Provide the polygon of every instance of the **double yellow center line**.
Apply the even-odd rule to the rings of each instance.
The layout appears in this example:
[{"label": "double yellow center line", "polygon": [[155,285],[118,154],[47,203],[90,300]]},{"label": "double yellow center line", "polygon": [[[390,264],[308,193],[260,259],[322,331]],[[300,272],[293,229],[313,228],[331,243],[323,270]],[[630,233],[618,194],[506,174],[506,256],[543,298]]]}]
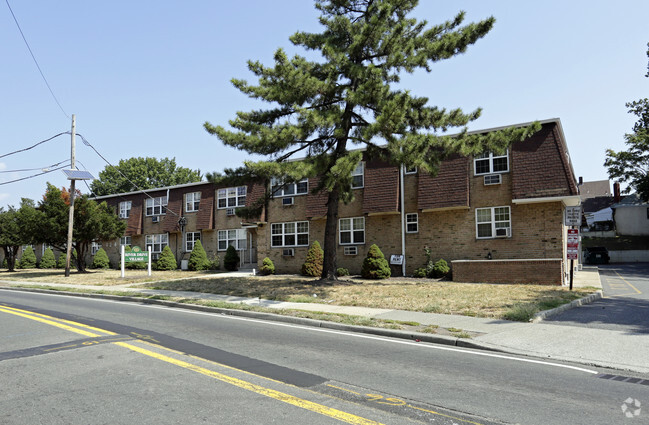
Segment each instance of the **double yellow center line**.
[{"label": "double yellow center line", "polygon": [[[204,375],[228,384],[316,413],[347,423],[357,425],[378,425],[378,422],[335,409],[294,396],[221,373],[181,360],[140,347],[127,342],[116,341],[110,343],[133,351]],[[89,337],[102,337],[108,335],[117,335],[116,333],[76,322],[56,318],[42,314],[6,306],[0,304],[0,312],[10,314],[32,320]],[[168,350],[160,346],[156,348]],[[199,360],[205,359],[195,358]]]}]

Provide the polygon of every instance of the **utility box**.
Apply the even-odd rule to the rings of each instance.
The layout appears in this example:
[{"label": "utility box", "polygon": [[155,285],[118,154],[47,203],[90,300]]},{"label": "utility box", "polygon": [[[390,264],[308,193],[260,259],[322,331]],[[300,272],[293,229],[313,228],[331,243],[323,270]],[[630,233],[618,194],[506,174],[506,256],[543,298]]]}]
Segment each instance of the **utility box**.
[{"label": "utility box", "polygon": [[181,270],[188,270],[188,260],[181,260]]}]

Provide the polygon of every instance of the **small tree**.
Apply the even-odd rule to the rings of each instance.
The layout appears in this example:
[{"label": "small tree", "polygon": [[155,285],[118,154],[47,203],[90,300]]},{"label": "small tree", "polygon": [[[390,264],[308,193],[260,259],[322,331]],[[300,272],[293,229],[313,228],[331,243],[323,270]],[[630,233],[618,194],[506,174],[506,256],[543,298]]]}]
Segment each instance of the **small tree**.
[{"label": "small tree", "polygon": [[209,270],[211,266],[211,262],[209,260],[200,240],[197,240],[195,243],[188,262],[188,269],[194,271]]},{"label": "small tree", "polygon": [[263,275],[268,275],[275,274],[275,267],[273,262],[272,261],[269,257],[265,257],[262,262],[262,265],[260,269],[260,274]]},{"label": "small tree", "polygon": [[324,257],[324,252],[321,247],[318,241],[314,241],[307,253],[306,258],[301,270],[302,274],[308,276],[316,277],[321,276],[323,267]]},{"label": "small tree", "polygon": [[23,252],[20,260],[18,268],[23,269],[36,268],[37,260],[34,252],[31,246],[27,246]]},{"label": "small tree", "polygon": [[44,253],[38,266],[41,269],[52,269],[56,267],[56,260],[52,249],[51,248],[47,248]]},{"label": "small tree", "polygon": [[92,268],[97,269],[108,269],[110,266],[110,262],[106,252],[103,248],[100,248],[95,254],[93,259]]},{"label": "small tree", "polygon": [[240,258],[234,246],[230,245],[227,249],[224,258],[224,268],[229,271],[234,271],[238,269],[239,261],[240,263]]},{"label": "small tree", "polygon": [[165,246],[156,264],[156,270],[177,270],[177,265],[175,257],[169,246]]},{"label": "small tree", "polygon": [[363,278],[374,279],[382,279],[390,277],[391,271],[388,262],[379,248],[375,243],[370,248],[367,255],[362,264],[361,274]]}]

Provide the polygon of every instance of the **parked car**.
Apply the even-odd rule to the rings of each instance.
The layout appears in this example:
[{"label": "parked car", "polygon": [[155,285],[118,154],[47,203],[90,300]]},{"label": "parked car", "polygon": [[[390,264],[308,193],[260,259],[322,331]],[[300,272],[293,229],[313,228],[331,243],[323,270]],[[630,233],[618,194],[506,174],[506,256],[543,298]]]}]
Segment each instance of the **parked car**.
[{"label": "parked car", "polygon": [[605,247],[587,247],[584,257],[584,264],[608,264],[610,259],[607,248]]}]

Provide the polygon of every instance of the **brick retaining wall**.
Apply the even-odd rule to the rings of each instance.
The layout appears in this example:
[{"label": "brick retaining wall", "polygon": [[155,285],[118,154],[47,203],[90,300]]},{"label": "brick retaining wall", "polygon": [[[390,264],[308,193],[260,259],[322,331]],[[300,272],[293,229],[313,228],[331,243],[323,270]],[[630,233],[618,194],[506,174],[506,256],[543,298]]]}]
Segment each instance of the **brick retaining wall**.
[{"label": "brick retaining wall", "polygon": [[507,283],[553,285],[562,285],[562,259],[517,259],[515,260],[460,260],[452,261],[453,281],[460,282],[491,283]]}]

